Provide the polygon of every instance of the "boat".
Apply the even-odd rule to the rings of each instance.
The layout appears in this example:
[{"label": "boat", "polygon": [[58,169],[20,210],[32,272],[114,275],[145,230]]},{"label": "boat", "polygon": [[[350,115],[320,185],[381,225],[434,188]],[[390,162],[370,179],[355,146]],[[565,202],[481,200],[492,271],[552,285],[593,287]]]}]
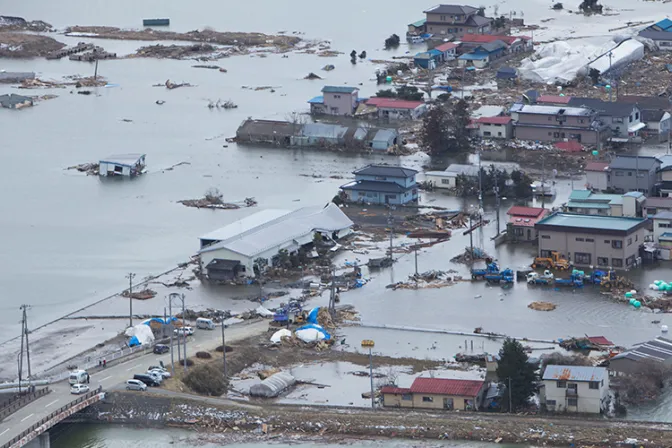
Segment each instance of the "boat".
[{"label": "boat", "polygon": [[143,26],[169,26],[170,24],[170,19],[168,18],[158,18],[156,19],[143,19]]},{"label": "boat", "polygon": [[425,33],[426,34],[407,34],[407,41],[411,44],[417,44],[425,42],[431,38],[434,35]]},{"label": "boat", "polygon": [[555,196],[555,190],[551,184],[546,182],[536,181],[531,184],[531,187],[533,196],[538,197],[544,196],[547,197],[551,197]]}]

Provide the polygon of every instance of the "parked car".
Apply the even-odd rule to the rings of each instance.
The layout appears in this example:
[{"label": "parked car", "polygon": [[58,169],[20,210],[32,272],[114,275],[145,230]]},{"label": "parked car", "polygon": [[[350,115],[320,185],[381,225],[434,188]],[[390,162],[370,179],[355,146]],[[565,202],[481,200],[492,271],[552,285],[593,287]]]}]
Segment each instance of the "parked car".
[{"label": "parked car", "polygon": [[73,384],[70,390],[72,395],[73,394],[80,394],[89,392],[89,386],[85,384]]},{"label": "parked car", "polygon": [[169,352],[170,350],[169,346],[162,344],[158,344],[154,346],[153,351],[154,354],[163,354]]},{"label": "parked car", "polygon": [[153,379],[159,383],[162,383],[163,379],[163,375],[159,372],[153,371],[148,371],[144,374],[151,376]]},{"label": "parked car", "polygon": [[146,385],[152,387],[156,387],[160,386],[160,382],[158,381],[152,376],[145,374],[135,374],[133,378],[133,379],[138,380],[142,382]]},{"label": "parked car", "polygon": [[186,327],[176,328],[173,333],[179,336],[185,335],[189,336],[194,334],[194,330],[192,327],[188,327],[184,326]]},{"label": "parked car", "polygon": [[148,373],[151,373],[159,375],[163,378],[169,378],[171,377],[171,373],[166,370],[162,369],[148,369]]},{"label": "parked car", "polygon": [[89,383],[90,379],[89,374],[84,370],[75,370],[70,373],[69,378],[69,383],[72,385],[80,384]]},{"label": "parked car", "polygon": [[129,390],[136,390],[143,391],[147,390],[147,385],[143,382],[139,380],[135,379],[131,379],[126,381],[126,389]]}]

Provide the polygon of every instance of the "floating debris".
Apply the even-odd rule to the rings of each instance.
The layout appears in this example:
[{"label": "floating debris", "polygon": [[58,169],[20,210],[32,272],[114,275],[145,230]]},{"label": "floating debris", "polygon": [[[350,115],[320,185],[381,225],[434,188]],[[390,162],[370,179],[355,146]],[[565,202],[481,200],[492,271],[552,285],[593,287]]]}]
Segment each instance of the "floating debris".
[{"label": "floating debris", "polygon": [[528,308],[539,311],[551,311],[556,309],[557,307],[558,306],[554,304],[549,302],[534,301],[536,302],[529,303]]},{"label": "floating debris", "polygon": [[322,79],[320,76],[315,74],[316,73],[310,72],[309,74],[303,78],[309,80]]}]

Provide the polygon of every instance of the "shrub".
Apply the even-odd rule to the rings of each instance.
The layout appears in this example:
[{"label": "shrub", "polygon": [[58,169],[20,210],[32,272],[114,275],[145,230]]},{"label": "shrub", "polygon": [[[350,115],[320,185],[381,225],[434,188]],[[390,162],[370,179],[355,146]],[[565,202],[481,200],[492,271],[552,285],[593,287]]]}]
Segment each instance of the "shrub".
[{"label": "shrub", "polygon": [[202,351],[200,351],[196,353],[196,357],[200,359],[208,359],[212,358],[212,355],[208,352]]},{"label": "shrub", "polygon": [[[186,359],[186,365],[189,366],[193,366],[194,364],[193,360],[189,359]],[[185,360],[184,359],[180,359],[179,362],[180,365],[184,366],[185,362]]]},{"label": "shrub", "polygon": [[194,391],[200,394],[214,396],[219,396],[225,393],[227,389],[227,382],[219,369],[212,365],[208,364],[202,364],[191,369],[183,380],[184,384]]},{"label": "shrub", "polygon": [[[233,348],[230,346],[226,346],[226,352],[228,353],[233,351]],[[223,352],[223,346],[219,345],[216,349],[217,352]]]}]

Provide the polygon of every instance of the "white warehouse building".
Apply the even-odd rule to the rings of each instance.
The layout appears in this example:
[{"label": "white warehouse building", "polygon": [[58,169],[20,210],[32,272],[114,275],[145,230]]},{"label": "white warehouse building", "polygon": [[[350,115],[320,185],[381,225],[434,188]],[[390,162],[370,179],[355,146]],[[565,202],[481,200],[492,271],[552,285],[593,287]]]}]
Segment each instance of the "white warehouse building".
[{"label": "white warehouse building", "polygon": [[336,240],[352,232],[353,222],[342,212],[338,206],[330,202],[327,206],[318,206],[304,207],[294,211],[272,209],[264,210],[200,237],[200,269],[209,279],[218,281],[231,280],[237,277],[255,277],[254,264],[260,258],[267,260],[270,266],[273,257],[284,249],[291,253],[298,251],[300,247],[312,243],[315,233],[319,233],[328,239]]}]

